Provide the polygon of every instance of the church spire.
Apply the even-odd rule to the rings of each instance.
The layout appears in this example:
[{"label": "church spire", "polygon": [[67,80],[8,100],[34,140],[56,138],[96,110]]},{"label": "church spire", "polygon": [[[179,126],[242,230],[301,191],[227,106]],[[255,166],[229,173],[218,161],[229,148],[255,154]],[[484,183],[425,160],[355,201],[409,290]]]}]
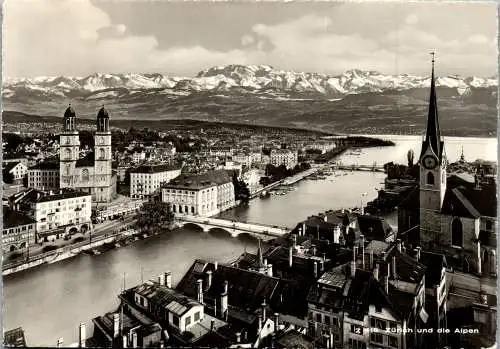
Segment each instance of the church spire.
[{"label": "church spire", "polygon": [[431,86],[429,102],[429,106],[427,122],[427,128],[425,142],[429,146],[430,146],[436,155],[441,159],[441,137],[439,125],[437,103],[436,91],[435,84],[435,78],[434,67],[435,61],[434,57],[435,53],[432,51],[432,65]]}]

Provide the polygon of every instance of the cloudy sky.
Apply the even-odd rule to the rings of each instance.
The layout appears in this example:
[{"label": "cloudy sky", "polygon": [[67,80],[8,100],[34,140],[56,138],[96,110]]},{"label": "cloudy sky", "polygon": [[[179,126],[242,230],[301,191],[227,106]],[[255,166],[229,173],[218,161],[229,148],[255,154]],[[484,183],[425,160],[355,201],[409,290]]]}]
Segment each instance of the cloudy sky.
[{"label": "cloudy sky", "polygon": [[29,77],[45,75],[59,75],[82,76],[98,72],[122,73],[127,72],[145,73],[156,72],[182,76],[193,76],[199,71],[215,65],[238,64],[268,64],[281,69],[335,74],[354,68],[378,71],[389,74],[403,73],[425,75],[429,72],[429,52],[436,50],[439,75],[449,74],[491,76],[497,74],[497,29],[496,4],[458,3],[451,4],[393,3],[253,3],[175,2],[138,0],[134,1],[70,0],[6,0],[4,11],[3,47],[4,55],[4,77]]}]

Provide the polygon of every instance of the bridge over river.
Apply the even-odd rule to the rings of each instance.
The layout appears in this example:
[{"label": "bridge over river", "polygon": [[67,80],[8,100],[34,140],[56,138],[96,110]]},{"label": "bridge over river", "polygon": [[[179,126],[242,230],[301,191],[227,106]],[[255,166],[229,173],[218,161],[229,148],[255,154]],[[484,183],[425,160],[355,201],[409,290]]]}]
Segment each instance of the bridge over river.
[{"label": "bridge over river", "polygon": [[208,232],[213,229],[221,229],[231,234],[231,236],[236,237],[241,234],[247,234],[261,239],[265,241],[273,239],[288,234],[291,230],[286,227],[282,227],[251,223],[235,221],[217,218],[202,217],[187,215],[177,215],[175,218],[175,226],[182,227],[187,224],[191,224],[203,229],[204,232]]}]

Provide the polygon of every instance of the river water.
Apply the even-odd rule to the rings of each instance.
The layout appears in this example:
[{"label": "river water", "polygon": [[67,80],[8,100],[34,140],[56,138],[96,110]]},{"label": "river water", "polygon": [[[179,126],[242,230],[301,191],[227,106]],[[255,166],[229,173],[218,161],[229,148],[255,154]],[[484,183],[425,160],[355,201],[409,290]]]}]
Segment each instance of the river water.
[{"label": "river water", "polygon": [[[3,325],[6,330],[20,326],[24,328],[28,346],[55,346],[57,339],[62,336],[66,344],[76,342],[78,337],[78,324],[83,321],[90,327],[92,318],[112,310],[118,305],[117,298],[125,280],[126,287],[130,287],[168,270],[172,271],[173,284],[177,283],[195,258],[224,262],[232,261],[247,249],[253,252],[256,248],[255,240],[232,238],[226,234],[216,232],[206,233],[189,228],[177,230],[170,235],[157,236],[146,240],[138,241],[126,247],[95,256],[82,255],[75,258],[50,265],[45,265],[23,272],[6,276],[4,280],[4,314]],[[305,180],[294,185],[294,190],[284,196],[273,196],[267,199],[255,199],[246,207],[241,207],[225,212],[222,216],[244,221],[292,227],[307,216],[331,209],[359,207],[363,193],[368,193],[363,199],[364,204],[377,196],[376,188],[382,188],[384,173],[354,172],[334,175],[324,180]],[[413,149],[418,158],[421,138],[413,136],[378,136],[396,142],[396,147],[364,149],[360,155],[343,155],[340,160],[345,164],[372,165],[375,161],[380,165],[389,161],[405,163],[408,150]],[[497,140],[482,138],[446,138],[446,151],[451,162],[459,158],[463,146],[466,159],[472,161],[478,158],[497,161]],[[394,223],[394,217],[388,217],[389,223]]]}]

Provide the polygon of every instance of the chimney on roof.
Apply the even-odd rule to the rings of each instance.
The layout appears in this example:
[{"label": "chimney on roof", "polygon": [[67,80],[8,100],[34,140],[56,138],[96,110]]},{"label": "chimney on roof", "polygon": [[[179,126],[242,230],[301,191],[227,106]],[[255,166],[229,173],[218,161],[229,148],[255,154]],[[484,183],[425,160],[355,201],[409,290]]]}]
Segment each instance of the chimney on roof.
[{"label": "chimney on roof", "polygon": [[133,331],[132,336],[132,347],[134,348],[138,348],[138,336],[136,331]]},{"label": "chimney on roof", "polygon": [[164,274],[165,280],[165,286],[169,288],[172,288],[172,275],[170,271],[168,271]]},{"label": "chimney on roof", "polygon": [[79,328],[79,347],[83,348],[86,347],[86,327],[84,323],[80,323]]},{"label": "chimney on roof", "polygon": [[236,335],[236,342],[239,343],[241,342],[241,332],[237,332]]},{"label": "chimney on roof", "polygon": [[289,247],[289,267],[291,268],[293,264],[293,247]]},{"label": "chimney on roof", "polygon": [[392,275],[395,281],[397,279],[396,264],[396,258],[394,255],[392,258]]},{"label": "chimney on roof", "polygon": [[379,278],[379,266],[378,262],[376,262],[373,270],[373,275],[374,277],[378,282]]},{"label": "chimney on roof", "polygon": [[416,257],[417,261],[420,261],[421,255],[421,250],[420,246],[417,246],[416,249]]},{"label": "chimney on roof", "polygon": [[388,294],[389,281],[390,271],[390,263],[387,263],[387,270],[385,275],[384,276],[384,288],[386,293]]},{"label": "chimney on roof", "polygon": [[214,270],[216,271],[218,268],[218,263],[216,260],[214,263]]},{"label": "chimney on roof", "polygon": [[374,266],[373,264],[374,262],[374,255],[373,250],[370,250],[369,257],[369,265],[371,270]]},{"label": "chimney on roof", "polygon": [[265,320],[266,322],[267,317],[266,310],[266,302],[264,298],[263,301],[261,305],[262,318],[264,322]]},{"label": "chimney on roof", "polygon": [[118,313],[114,313],[113,316],[113,338],[117,338],[119,334],[120,326],[120,316]]},{"label": "chimney on roof", "polygon": [[397,239],[396,242],[397,250],[400,252],[402,252],[402,243],[401,239]]},{"label": "chimney on roof", "polygon": [[382,261],[385,261],[386,259],[386,252],[384,251],[381,252],[381,257]]},{"label": "chimney on roof", "polygon": [[[293,234],[295,235],[292,235],[293,243],[293,248],[296,248],[297,242],[297,235]],[[299,229],[299,236],[300,234],[300,227]]]},{"label": "chimney on roof", "polygon": [[264,257],[263,262],[264,267],[267,267],[268,266],[268,262],[266,257],[265,259]]},{"label": "chimney on roof", "polygon": [[211,287],[212,283],[212,272],[213,271],[209,270],[206,272],[207,276],[207,289],[209,289]]},{"label": "chimney on roof", "polygon": [[324,271],[324,259],[321,259],[320,262],[320,272],[323,273]]},{"label": "chimney on roof", "polygon": [[226,279],[224,282],[223,291],[221,295],[220,306],[220,311],[221,317],[225,320],[227,320],[228,316],[228,282]]},{"label": "chimney on roof", "polygon": [[318,276],[318,265],[317,261],[314,261],[313,266],[313,272],[314,278],[317,278]]},{"label": "chimney on roof", "polygon": [[200,279],[198,279],[197,282],[197,301],[202,304],[203,304],[203,281]]},{"label": "chimney on roof", "polygon": [[355,264],[357,255],[358,249],[358,248],[359,247],[355,246],[353,248],[353,261]]},{"label": "chimney on roof", "polygon": [[315,256],[316,256],[316,246],[312,246],[312,255]]},{"label": "chimney on roof", "polygon": [[302,235],[303,237],[306,233],[306,224],[304,221],[302,224]]},{"label": "chimney on roof", "polygon": [[158,282],[160,286],[165,286],[165,274],[163,273],[159,275],[158,278]]},{"label": "chimney on roof", "polygon": [[360,235],[361,243],[361,249],[362,265],[363,270],[365,267],[365,240],[364,235]]},{"label": "chimney on roof", "polygon": [[274,331],[277,332],[279,331],[279,313],[274,313],[274,319],[275,327]]},{"label": "chimney on roof", "polygon": [[123,335],[122,338],[122,347],[125,349],[128,347],[128,340],[127,335]]}]

